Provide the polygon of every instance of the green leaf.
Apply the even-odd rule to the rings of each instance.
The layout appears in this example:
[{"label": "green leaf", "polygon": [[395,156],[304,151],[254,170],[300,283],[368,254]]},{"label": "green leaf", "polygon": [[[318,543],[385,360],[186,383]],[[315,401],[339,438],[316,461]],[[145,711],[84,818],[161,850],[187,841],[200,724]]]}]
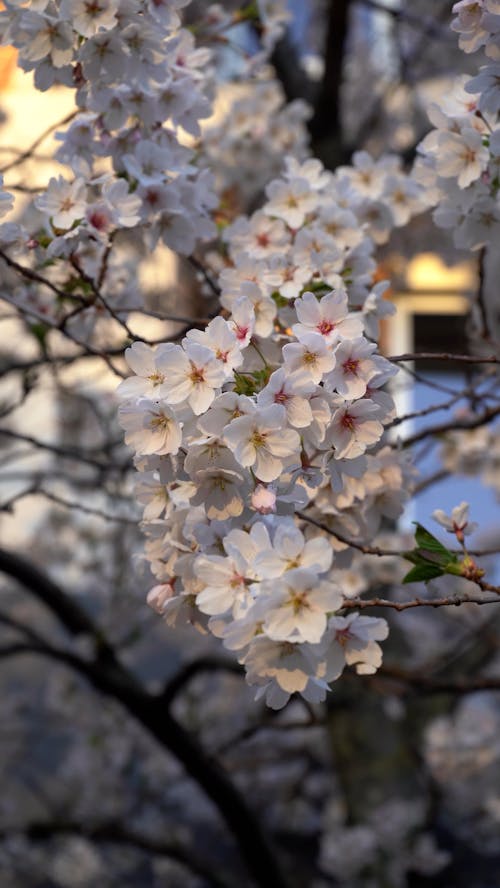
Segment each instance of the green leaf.
[{"label": "green leaf", "polygon": [[418,549],[413,550],[402,553],[402,557],[406,560],[410,561],[414,564],[419,564],[425,561],[420,554]]},{"label": "green leaf", "polygon": [[234,373],[235,381],[234,391],[239,395],[245,395],[250,396],[256,392],[256,381],[250,376],[236,372]]},{"label": "green leaf", "polygon": [[453,560],[453,554],[433,535],[420,524],[418,522],[414,522],[416,525],[415,539],[418,547],[429,551],[430,552],[438,553],[446,557],[447,560]]},{"label": "green leaf", "polygon": [[250,374],[254,378],[256,385],[256,390],[260,390],[267,385],[270,376],[272,371],[271,368],[267,366],[261,370],[255,371]]},{"label": "green leaf", "polygon": [[444,572],[440,566],[430,563],[422,562],[415,565],[406,575],[402,581],[404,584],[423,581],[425,582],[438,577],[444,575]]}]

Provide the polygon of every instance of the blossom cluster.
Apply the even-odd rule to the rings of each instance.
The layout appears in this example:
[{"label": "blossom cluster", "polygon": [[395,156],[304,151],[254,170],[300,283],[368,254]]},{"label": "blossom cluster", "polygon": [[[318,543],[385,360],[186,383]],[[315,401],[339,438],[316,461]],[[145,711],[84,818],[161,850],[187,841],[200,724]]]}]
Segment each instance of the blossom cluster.
[{"label": "blossom cluster", "polygon": [[191,33],[181,28],[177,10],[189,0],[171,0],[161,3],[120,0],[90,4],[61,2],[36,3],[36,10],[8,2],[2,17],[3,40],[19,48],[19,64],[25,71],[34,70],[36,87],[46,89],[57,83],[76,87],[76,102],[80,109],[65,132],[59,134],[61,145],[55,157],[70,167],[75,178],[71,182],[62,177],[52,179],[46,192],[37,200],[50,240],[48,255],[67,255],[88,236],[107,241],[114,230],[148,222],[150,245],[161,239],[178,249],[190,252],[196,238],[212,233],[206,212],[212,201],[207,174],[199,174],[192,166],[192,152],[178,139],[180,130],[197,137],[200,133],[200,120],[210,114],[211,108],[204,83],[209,51],[196,48]]},{"label": "blossom cluster", "polygon": [[[256,104],[266,100],[265,117],[274,116],[261,177],[252,192],[277,171],[277,160],[286,151],[303,157],[306,149],[305,108],[300,101],[276,113],[283,100],[276,83],[257,80],[251,96],[233,109],[231,135],[222,139],[220,127],[212,127],[210,136],[201,140],[201,123],[213,114],[217,52],[231,42],[232,31],[250,21],[261,28],[260,51],[249,53],[249,71],[267,59],[289,16],[285,2],[260,1],[242,12],[228,12],[217,4],[207,5],[193,29],[182,28],[180,14],[190,0],[113,0],[94,3],[61,1],[20,4],[10,0],[0,14],[0,41],[17,47],[19,66],[34,75],[35,86],[42,91],[59,84],[74,90],[77,109],[66,127],[55,134],[60,144],[55,156],[62,169],[32,201],[16,201],[15,216],[0,225],[0,245],[10,256],[21,255],[28,273],[21,278],[6,271],[13,302],[29,314],[88,340],[100,318],[127,317],[128,312],[141,307],[138,264],[161,243],[178,253],[190,255],[198,242],[212,238],[216,231],[212,215],[232,180],[226,166],[228,147],[242,160],[248,155],[249,128],[241,125],[244,118],[255,123]],[[13,208],[13,196],[0,191],[1,217]],[[42,289],[29,271],[41,272],[50,285]],[[294,137],[287,140],[286,132],[291,123]],[[275,159],[269,171],[269,157]],[[56,287],[60,298],[53,298]]]},{"label": "blossom cluster", "polygon": [[[309,154],[308,144],[309,138],[306,122],[311,113],[309,106],[302,100],[286,101],[282,86],[276,79],[262,76],[246,83],[242,94],[237,95],[220,121],[204,128],[200,149],[200,162],[215,175],[215,190],[222,198],[222,210],[229,202],[229,208],[235,204],[245,206],[257,197],[271,179],[280,173],[284,155],[291,155],[301,160]],[[245,176],[240,175],[245,169]]]},{"label": "blossom cluster", "polygon": [[452,7],[456,16],[451,27],[460,34],[459,45],[468,54],[483,48],[487,61],[476,76],[469,78],[465,75],[457,80],[452,92],[430,108],[429,117],[435,129],[419,145],[421,160],[417,167],[417,175],[426,186],[430,202],[437,206],[434,212],[434,221],[440,227],[452,229],[456,247],[478,250],[497,238],[500,222],[499,174],[500,154],[500,129],[497,124],[500,107],[500,3],[496,0],[461,0]]},{"label": "blossom cluster", "polygon": [[[118,235],[134,231],[134,250],[152,251],[160,241],[180,253],[191,253],[197,240],[213,236],[215,229],[210,213],[217,203],[209,171],[195,166],[195,152],[185,141],[200,136],[200,121],[212,113],[210,50],[197,47],[191,32],[180,27],[179,11],[190,0],[109,0],[97,3],[52,1],[26,5],[7,1],[0,17],[1,41],[18,47],[20,67],[34,73],[35,84],[41,91],[59,83],[74,89],[77,110],[66,128],[55,135],[60,144],[54,158],[70,171],[53,177],[25,212],[21,225],[8,221],[0,227],[0,244],[10,253],[24,253],[31,269],[41,270],[55,286],[81,299],[87,296],[84,279],[100,292],[114,309],[121,305],[128,283],[134,284],[133,268],[120,277],[124,262]],[[58,319],[66,315],[69,305],[42,296],[39,288],[25,280],[18,284],[14,299],[21,304],[35,303],[35,308]]]},{"label": "blossom cluster", "polygon": [[203,330],[190,330],[181,344],[166,343],[154,349],[137,342],[126,353],[134,375],[120,384],[120,419],[140,473],[136,495],[145,508],[146,555],[157,581],[148,599],[170,624],[191,623],[220,637],[228,650],[236,651],[250,682],[272,707],[281,708],[295,691],[312,701],[319,701],[347,663],[362,673],[375,671],[382,659],[378,642],[387,636],[387,623],[345,609],[345,595],[339,584],[352,552],[346,544],[309,526],[307,519],[328,521],[330,528],[361,542],[376,533],[384,516],[398,517],[411,485],[411,469],[405,456],[383,442],[384,426],[394,417],[394,401],[382,387],[396,373],[394,366],[377,352],[378,320],[393,309],[383,297],[386,282],[372,286],[376,229],[365,220],[366,205],[377,201],[355,190],[360,167],[383,183],[400,174],[391,163],[370,163],[363,155],[355,167],[328,173],[318,161],[288,158],[284,175],[267,185],[267,202],[250,217],[241,217],[224,231],[227,263],[219,276],[222,312]]}]

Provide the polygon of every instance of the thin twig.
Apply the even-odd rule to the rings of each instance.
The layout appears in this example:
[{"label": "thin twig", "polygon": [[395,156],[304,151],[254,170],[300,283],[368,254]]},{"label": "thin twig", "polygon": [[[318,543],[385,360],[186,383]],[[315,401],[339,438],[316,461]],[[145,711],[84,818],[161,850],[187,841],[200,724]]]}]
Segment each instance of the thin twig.
[{"label": "thin twig", "polygon": [[242,676],[244,672],[243,668],[234,660],[227,658],[206,656],[190,662],[184,665],[176,674],[173,678],[169,680],[160,694],[159,698],[164,705],[170,706],[173,700],[196,675],[206,672],[214,672],[221,671]]},{"label": "thin twig", "polygon": [[424,491],[434,484],[439,482],[449,477],[450,473],[448,469],[440,469],[423,479],[414,486],[413,495],[415,496]]},{"label": "thin twig", "polygon": [[467,417],[463,418],[457,417],[453,420],[425,428],[411,436],[401,442],[401,446],[405,448],[411,446],[420,441],[432,436],[438,436],[450,431],[463,430],[471,430],[487,424],[500,415],[500,406],[487,408],[483,413],[473,417]]},{"label": "thin twig", "polygon": [[78,112],[75,110],[59,121],[51,125],[25,150],[14,160],[10,162],[0,169],[0,173],[3,174],[9,170],[21,164],[26,160],[30,159],[33,153],[40,144],[55,130],[59,127],[68,123],[77,116]]},{"label": "thin twig", "polygon": [[478,307],[482,325],[481,336],[483,340],[491,342],[491,335],[489,330],[488,317],[485,296],[485,269],[487,252],[485,246],[479,251],[478,260],[478,287],[475,302]]},{"label": "thin twig", "polygon": [[436,405],[432,405],[428,407],[399,416],[394,419],[384,427],[387,429],[394,427],[406,421],[423,417],[432,413],[447,409],[460,400],[467,397],[467,389],[463,389],[465,390],[455,395],[447,401]]},{"label": "thin twig", "polygon": [[[23,277],[29,280],[40,284],[46,287],[61,299],[66,299],[83,303],[84,307],[87,307],[87,302],[83,297],[67,292],[56,285],[51,281],[28,267],[23,266],[11,258],[4,251],[0,249],[0,257],[5,261],[8,266],[17,272]],[[17,305],[14,301],[8,300],[10,304]]]},{"label": "thin twig", "polygon": [[111,351],[100,351],[96,349],[89,344],[79,339],[72,333],[66,329],[65,325],[69,318],[80,313],[90,306],[87,305],[79,306],[72,312],[66,316],[58,323],[50,319],[44,314],[31,307],[18,305],[16,301],[5,293],[1,294],[9,304],[13,305],[24,318],[29,320],[30,317],[35,317],[47,328],[57,331],[76,345],[84,349],[91,356],[96,357],[104,361],[113,374],[121,378],[126,378],[126,374],[117,368],[110,359]]},{"label": "thin twig", "polygon": [[463,355],[443,352],[439,353],[429,352],[417,352],[413,353],[407,353],[388,357],[387,360],[396,363],[409,361],[430,360],[479,364],[500,363],[500,358],[494,355],[484,356]]},{"label": "thin twig", "polygon": [[201,273],[202,276],[212,291],[212,292],[218,299],[220,296],[220,289],[211,277],[202,262],[192,255],[188,259],[189,262],[197,272]]},{"label": "thin twig", "polygon": [[[430,599],[426,599],[418,597],[404,601],[394,601],[378,597],[367,599],[356,598],[345,600],[341,607],[345,609],[363,609],[375,607],[387,608],[395,610],[399,612],[419,607],[428,607],[432,608],[449,607],[458,607],[468,603],[480,605],[493,604],[500,604],[500,597],[484,599],[478,596],[464,594],[462,595],[452,595],[439,598]],[[496,589],[500,595],[500,588],[496,587],[490,587]]]},{"label": "thin twig", "polygon": [[[386,549],[361,543],[346,537],[338,531],[331,528],[326,524],[298,509],[295,514],[302,520],[313,525],[346,545],[355,549],[366,555],[374,555],[380,557],[403,557],[403,551],[401,549]],[[497,546],[496,548],[484,550],[468,550],[470,555],[481,556],[485,556],[496,554],[499,550]],[[463,554],[462,549],[451,549],[451,554]],[[493,586],[488,589],[485,587],[486,591],[498,591],[498,588]],[[474,580],[478,585],[483,581]]]},{"label": "thin twig", "polygon": [[8,429],[1,428],[0,435],[30,444],[38,449],[43,449],[62,457],[82,462],[92,466],[100,470],[110,470],[113,466],[99,460],[87,453],[63,447],[55,443],[49,442],[45,442],[28,435]]},{"label": "thin twig", "polygon": [[401,549],[394,550],[384,549],[374,546],[367,545],[351,540],[322,522],[305,513],[304,511],[298,510],[295,514],[302,520],[307,522],[330,535],[335,537],[338,540],[348,546],[356,549],[364,554],[376,555],[380,557],[385,556],[397,556],[401,557],[402,554]]},{"label": "thin twig", "polygon": [[38,485],[34,485],[29,488],[13,496],[6,502],[0,505],[0,511],[7,511],[11,512],[16,502],[29,496],[42,496],[58,505],[100,518],[108,522],[124,524],[134,526],[138,526],[138,519],[107,513],[100,509],[87,506],[82,503],[68,500]]}]

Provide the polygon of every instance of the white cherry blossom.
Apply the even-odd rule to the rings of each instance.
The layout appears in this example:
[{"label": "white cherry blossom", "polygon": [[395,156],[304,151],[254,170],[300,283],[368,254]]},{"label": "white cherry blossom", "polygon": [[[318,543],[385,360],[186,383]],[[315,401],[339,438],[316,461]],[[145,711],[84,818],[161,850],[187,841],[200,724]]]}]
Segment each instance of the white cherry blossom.
[{"label": "white cherry blossom", "polygon": [[360,319],[348,312],[347,303],[347,295],[345,291],[333,291],[318,299],[312,292],[306,292],[294,303],[299,323],[294,325],[293,332],[301,340],[306,333],[319,333],[330,344],[344,337],[351,339],[361,335],[362,331],[362,323]]},{"label": "white cherry blossom", "polygon": [[316,575],[312,570],[290,570],[274,583],[261,583],[263,594],[269,589],[269,598],[264,627],[266,633],[269,638],[276,641],[296,641],[314,643],[320,642],[326,630],[328,613],[335,612],[342,605],[342,595],[340,589],[332,583],[324,581],[318,582]]},{"label": "white cherry blossom", "polygon": [[164,384],[166,401],[170,404],[179,404],[186,401],[196,415],[204,413],[214,399],[216,390],[221,386],[227,376],[223,365],[214,355],[212,350],[196,342],[187,341],[184,347],[174,345],[163,355],[162,366],[165,376]]},{"label": "white cherry blossom", "polygon": [[141,455],[154,454],[176,454],[181,444],[182,434],[179,422],[171,409],[159,402],[141,399],[134,404],[126,402],[120,409],[119,416],[120,422],[125,431],[125,442],[134,448],[137,454]]},{"label": "white cherry blossom", "polygon": [[333,415],[332,422],[327,432],[328,441],[335,447],[335,456],[340,459],[345,458],[351,459],[362,455],[370,445],[379,440],[383,431],[383,427],[379,420],[372,416],[379,414],[378,406],[368,399],[361,399],[338,409]]},{"label": "white cherry blossom", "polygon": [[288,460],[298,449],[300,442],[299,434],[292,429],[286,428],[286,412],[284,407],[278,403],[255,410],[252,414],[235,419],[224,429],[224,438],[242,467],[252,467],[258,479],[267,483],[278,478],[283,469],[284,460]]},{"label": "white cherry blossom", "polygon": [[62,175],[57,178],[51,178],[46,192],[36,199],[35,203],[38,209],[47,214],[56,228],[63,229],[70,229],[75,222],[82,219],[85,215],[87,207],[87,189],[82,179],[76,179],[72,182],[66,181]]},{"label": "white cherry blossom", "polygon": [[463,541],[464,535],[471,535],[477,528],[477,523],[469,521],[468,513],[469,509],[469,504],[464,501],[461,504],[454,508],[449,517],[443,510],[438,509],[433,512],[433,518],[449,532],[457,536],[459,540]]},{"label": "white cherry blossom", "polygon": [[364,337],[341,341],[335,351],[336,367],[325,376],[324,381],[327,390],[336,390],[346,401],[364,397],[370,380],[382,370],[381,358],[372,357],[376,349],[376,344],[368,342]]},{"label": "white cherry blossom", "polygon": [[282,405],[286,411],[287,421],[293,428],[303,428],[309,426],[313,420],[313,415],[308,397],[316,392],[316,387],[309,374],[303,370],[298,370],[288,374],[281,367],[272,374],[267,385],[262,389],[257,398],[257,405],[265,407],[274,403]]},{"label": "white cherry blossom", "polygon": [[322,335],[318,333],[306,333],[300,335],[300,341],[286,344],[283,348],[283,354],[285,369],[289,372],[300,370],[306,371],[313,383],[320,383],[324,375],[335,367],[335,356],[329,348]]},{"label": "white cherry blossom", "polygon": [[269,200],[264,211],[269,215],[283,219],[292,229],[297,229],[303,224],[306,214],[315,209],[318,202],[316,194],[312,191],[308,182],[301,177],[286,181],[280,181],[276,180],[267,187],[266,192]]}]

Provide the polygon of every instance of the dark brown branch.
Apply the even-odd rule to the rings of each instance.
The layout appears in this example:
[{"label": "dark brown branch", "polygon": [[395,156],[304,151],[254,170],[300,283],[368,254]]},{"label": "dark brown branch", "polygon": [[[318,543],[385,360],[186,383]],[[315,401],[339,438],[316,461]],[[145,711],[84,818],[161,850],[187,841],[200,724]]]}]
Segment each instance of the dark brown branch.
[{"label": "dark brown branch", "polygon": [[211,290],[214,296],[219,298],[221,293],[220,289],[207,270],[203,263],[192,254],[188,259],[189,264],[201,275]]},{"label": "dark brown branch", "polygon": [[479,605],[494,604],[500,603],[500,597],[498,597],[498,589],[496,598],[492,598],[486,599],[471,595],[452,595],[440,598],[428,599],[417,598],[404,601],[394,601],[377,597],[370,599],[363,599],[357,598],[345,600],[341,606],[345,609],[363,609],[375,607],[389,608],[400,612],[419,607],[429,607],[433,608],[448,607],[457,607],[467,603],[471,603]]},{"label": "dark brown branch", "polygon": [[80,313],[90,306],[86,304],[80,305],[66,316],[58,323],[51,320],[45,315],[37,311],[31,307],[29,308],[19,305],[13,297],[4,293],[3,297],[10,305],[14,306],[23,317],[29,319],[34,317],[49,329],[56,330],[67,338],[76,345],[84,349],[88,354],[99,358],[104,361],[112,372],[121,378],[125,378],[125,374],[117,368],[114,365],[110,359],[110,352],[105,352],[95,349],[87,343],[80,340],[66,329],[65,325],[68,320],[76,314]]},{"label": "dark brown branch", "polygon": [[480,316],[482,329],[480,334],[483,340],[491,342],[491,335],[489,329],[488,316],[485,298],[485,271],[487,251],[485,246],[479,251],[478,262],[478,287],[475,302],[478,307]]},{"label": "dark brown branch", "polygon": [[25,150],[19,154],[17,158],[0,168],[0,173],[3,174],[9,170],[21,164],[32,157],[33,153],[40,144],[55,130],[59,127],[65,125],[75,118],[78,112],[77,111],[73,111],[60,121],[57,122],[51,125]]},{"label": "dark brown branch", "polygon": [[415,381],[421,383],[427,387],[444,393],[453,396],[460,395],[463,389],[459,391],[441,383],[439,383],[432,379],[429,379],[425,376],[417,372],[404,364],[399,367],[400,372],[404,373]]},{"label": "dark brown branch", "polygon": [[348,546],[356,549],[364,554],[368,554],[380,556],[401,556],[401,549],[395,550],[382,549],[378,547],[366,545],[347,538],[340,533],[334,530],[324,523],[305,513],[304,511],[298,510],[295,514],[302,520],[307,522],[330,535],[335,537],[338,540]]},{"label": "dark brown branch", "polygon": [[137,526],[138,522],[138,518],[132,518],[121,515],[116,515],[106,512],[101,509],[88,506],[81,502],[77,502],[69,500],[43,488],[37,484],[33,484],[32,486],[11,497],[8,501],[0,504],[0,511],[5,511],[12,512],[15,504],[21,499],[31,496],[42,496],[58,505],[100,518],[108,522],[128,525]]},{"label": "dark brown branch", "polygon": [[342,141],[341,100],[341,90],[344,58],[349,26],[349,11],[352,0],[329,0],[324,55],[324,73],[314,107],[314,113],[309,125],[315,155],[319,157],[328,169],[332,169],[345,160]]},{"label": "dark brown branch", "polygon": [[[202,788],[218,810],[238,845],[243,859],[256,884],[262,888],[286,888],[286,883],[260,824],[224,771],[203,749],[198,743],[173,717],[160,697],[149,694],[135,677],[117,658],[113,649],[99,628],[80,606],[68,596],[44,573],[20,556],[0,550],[0,570],[20,582],[42,603],[46,605],[71,634],[86,634],[97,640],[95,660],[84,661],[70,653],[61,652],[61,660],[85,677],[96,690],[116,700],[166,749],[182,763],[190,777]],[[54,656],[54,652],[24,645],[25,650],[18,653],[37,653],[47,656]]]},{"label": "dark brown branch", "polygon": [[125,320],[123,320],[110,304],[106,298],[102,295],[98,285],[96,285],[92,276],[86,274],[75,257],[71,257],[70,261],[72,266],[83,281],[88,284],[93,294],[95,300],[99,300],[110,316],[120,325],[131,342],[139,341],[143,341],[150,345],[150,341],[141,337],[137,337],[130,328]]},{"label": "dark brown branch", "polygon": [[427,489],[434,484],[446,479],[450,474],[449,470],[445,469],[440,469],[428,476],[416,484],[413,490],[413,495],[415,496]]},{"label": "dark brown branch", "polygon": [[406,421],[417,418],[420,418],[442,410],[446,410],[463,398],[467,395],[467,389],[462,392],[454,396],[447,401],[432,405],[417,411],[414,411],[397,417],[390,422],[386,424],[385,428],[389,429],[401,424]]},{"label": "dark brown branch", "polygon": [[401,446],[406,448],[414,444],[431,436],[438,436],[450,431],[471,430],[483,426],[487,424],[500,415],[500,406],[488,408],[482,413],[470,418],[456,418],[450,421],[442,423],[438,425],[428,427],[421,430],[403,441]]},{"label": "dark brown branch", "polygon": [[[316,519],[302,511],[296,511],[296,515],[302,520],[313,525],[346,545],[355,549],[366,555],[402,557],[403,553],[401,549],[383,549],[379,547],[361,543],[346,537],[323,522]],[[496,548],[477,551],[478,550],[468,550],[470,555],[481,556],[496,554],[499,550],[497,546]],[[490,586],[489,589],[483,581],[473,580],[479,585],[483,582],[483,586],[486,591],[498,591],[497,587]],[[452,554],[463,554],[462,549],[451,549]]]},{"label": "dark brown branch", "polygon": [[43,646],[48,643],[36,632],[10,615],[2,612],[0,612],[0,624],[22,635],[26,641],[38,646]]},{"label": "dark brown branch", "polygon": [[[38,368],[56,364],[64,366],[70,365],[79,360],[98,357],[103,358],[102,354],[87,347],[85,343],[78,342],[86,350],[72,355],[57,355],[45,356],[27,361],[19,361],[14,359],[8,365],[0,364],[0,376],[15,372],[25,373]],[[169,342],[175,342],[182,338],[191,327],[204,326],[208,323],[210,319],[196,319],[186,324],[183,319],[179,317],[155,315],[162,320],[185,324],[181,330],[169,336],[164,337],[151,343],[153,345]],[[122,357],[128,345],[107,349],[106,354],[108,358],[115,357]],[[0,361],[4,361],[6,355],[0,355]]]},{"label": "dark brown branch", "polygon": [[285,33],[275,46],[271,57],[271,61],[288,103],[300,98],[312,103],[314,89],[314,85],[308,77],[301,64],[299,55],[289,35]]},{"label": "dark brown branch", "polygon": [[46,606],[71,635],[88,635],[100,642],[102,637],[95,624],[79,604],[66,594],[44,573],[32,565],[27,559],[23,558],[15,553],[0,548],[0,572],[7,574],[23,585],[41,604]]},{"label": "dark brown branch", "polygon": [[428,360],[437,361],[456,362],[476,364],[500,363],[500,358],[494,355],[484,356],[480,356],[464,355],[448,353],[420,352],[416,353],[407,353],[394,356],[390,356],[386,359],[394,363],[419,360]]},{"label": "dark brown branch", "polygon": [[195,676],[204,672],[212,672],[221,671],[231,673],[235,675],[242,676],[244,672],[243,668],[234,660],[228,658],[214,657],[203,657],[190,662],[180,669],[172,679],[168,681],[161,694],[161,700],[166,707],[170,706],[174,699]]},{"label": "dark brown branch", "polygon": [[61,299],[66,299],[81,303],[82,308],[86,308],[88,304],[84,298],[71,293],[69,293],[57,286],[51,281],[28,267],[23,266],[11,258],[2,250],[0,250],[0,258],[11,268],[23,277],[30,281],[38,283],[46,287]]},{"label": "dark brown branch", "polygon": [[64,458],[82,462],[100,470],[109,470],[112,466],[92,456],[87,452],[66,448],[51,442],[44,442],[31,436],[27,435],[8,429],[0,429],[0,435],[29,444],[39,449],[46,450],[59,456]]}]

